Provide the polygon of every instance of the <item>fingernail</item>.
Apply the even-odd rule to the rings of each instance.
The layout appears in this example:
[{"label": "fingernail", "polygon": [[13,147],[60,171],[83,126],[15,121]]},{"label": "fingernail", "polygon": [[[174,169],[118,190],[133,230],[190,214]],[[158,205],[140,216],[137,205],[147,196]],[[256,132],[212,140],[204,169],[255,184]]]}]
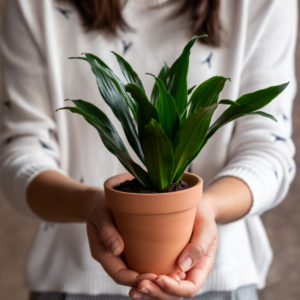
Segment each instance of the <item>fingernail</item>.
[{"label": "fingernail", "polygon": [[142,294],[138,293],[136,293],[133,297],[132,299],[142,299]]},{"label": "fingernail", "polygon": [[115,254],[121,247],[117,239],[115,238],[113,238],[109,243],[109,248],[112,254]]},{"label": "fingernail", "polygon": [[145,288],[143,288],[140,290],[139,291],[145,294],[149,294],[149,291]]},{"label": "fingernail", "polygon": [[154,281],[162,288],[165,288],[165,284],[164,283],[161,279],[158,279]]},{"label": "fingernail", "polygon": [[189,257],[184,258],[182,261],[181,259],[180,266],[182,270],[183,271],[185,272],[189,270],[192,264],[192,259]]}]

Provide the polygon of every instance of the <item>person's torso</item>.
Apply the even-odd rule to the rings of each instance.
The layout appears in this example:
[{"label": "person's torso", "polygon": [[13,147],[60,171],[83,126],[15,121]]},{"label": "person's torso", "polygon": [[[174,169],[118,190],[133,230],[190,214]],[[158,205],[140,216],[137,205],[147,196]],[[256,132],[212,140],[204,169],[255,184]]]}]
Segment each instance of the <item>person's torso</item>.
[{"label": "person's torso", "polygon": [[[116,37],[109,36],[97,31],[87,31],[83,28],[80,16],[72,5],[61,2],[53,2],[54,23],[57,36],[57,52],[60,68],[61,86],[64,98],[81,99],[91,102],[99,107],[113,122],[133,159],[139,161],[127,142],[122,127],[100,95],[95,78],[87,62],[77,60],[68,60],[68,57],[80,56],[82,52],[96,54],[125,82],[115,57],[110,51],[120,54],[128,61],[140,77],[149,98],[155,80],[145,72],[158,74],[165,61],[169,67],[180,54],[185,44],[193,36],[190,32],[186,16],[171,19],[171,13],[177,5],[176,3],[153,9],[135,5],[133,1],[129,1],[123,12],[124,17],[133,30],[125,32],[119,31]],[[38,280],[43,282],[45,287],[50,285],[60,291],[87,293],[127,294],[129,288],[117,285],[108,276],[99,264],[91,257],[84,224],[42,224],[37,233],[30,255],[27,269],[29,285],[33,288]],[[239,84],[243,67],[245,24],[243,18],[245,1],[233,1],[222,2],[221,12],[224,36],[224,46],[220,48],[211,47],[197,42],[191,50],[188,79],[188,87],[198,85],[208,78],[218,75],[230,78],[219,98],[235,100],[239,97]],[[68,156],[69,176],[86,184],[101,187],[107,178],[126,171],[114,155],[108,152],[94,128],[78,115],[67,113],[68,137],[69,151]],[[245,284],[257,283],[256,272],[251,250],[251,243],[245,221],[240,221],[219,226],[220,241],[214,268],[201,292],[210,290],[216,279],[230,273],[238,279],[245,267],[249,270],[249,276],[245,278]],[[234,122],[219,131],[208,143],[192,164],[191,171],[201,176],[205,187],[225,165],[227,160],[227,148],[234,130]],[[225,110],[226,106],[219,105],[212,122]],[[68,277],[74,278],[70,284]],[[224,283],[222,287],[231,288]],[[61,10],[68,10],[67,14]],[[245,265],[240,264],[244,261]]]}]

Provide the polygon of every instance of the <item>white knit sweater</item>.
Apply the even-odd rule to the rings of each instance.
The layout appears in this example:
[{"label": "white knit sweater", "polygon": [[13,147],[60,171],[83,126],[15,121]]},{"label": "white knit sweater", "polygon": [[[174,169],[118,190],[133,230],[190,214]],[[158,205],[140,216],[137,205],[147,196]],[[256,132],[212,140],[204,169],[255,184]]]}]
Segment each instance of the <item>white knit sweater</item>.
[{"label": "white knit sweater", "polygon": [[[108,177],[125,171],[117,159],[105,149],[96,131],[83,118],[65,111],[54,113],[55,109],[64,106],[63,100],[67,98],[87,100],[99,106],[113,122],[125,142],[125,137],[120,125],[109,108],[101,98],[93,75],[88,64],[82,61],[68,60],[69,56],[78,56],[83,52],[90,52],[99,56],[123,79],[115,58],[109,51],[114,51],[122,55],[129,61],[140,76],[149,96],[154,80],[144,72],[157,74],[165,60],[170,66],[191,36],[188,30],[186,15],[173,19],[168,16],[179,5],[175,2],[157,9],[146,9],[153,1],[129,0],[123,11],[125,18],[135,31],[119,33],[118,37],[109,37],[97,31],[88,32],[82,27],[79,15],[70,4],[48,0],[8,0],[4,9],[3,32],[1,43],[3,66],[3,94],[1,107],[0,164],[0,189],[4,196],[21,213],[39,219],[30,209],[26,201],[26,189],[29,183],[37,174],[49,169],[57,170],[85,184],[101,187]],[[220,98],[236,100],[240,95],[273,85],[290,82],[289,87],[264,110],[278,118],[278,123],[259,116],[244,117],[224,127],[211,139],[192,165],[192,171],[202,177],[206,186],[214,179],[223,176],[235,176],[246,182],[253,195],[254,203],[248,215],[240,220],[219,226],[219,245],[213,270],[199,293],[214,290],[233,290],[243,285],[254,284],[263,288],[272,256],[267,237],[259,216],[282,201],[295,174],[294,146],[291,140],[291,111],[296,89],[294,62],[297,16],[297,0],[221,0],[221,15],[225,44],[217,49],[197,42],[191,52],[188,82],[190,88],[217,74],[230,78]],[[27,266],[27,280],[30,290],[94,294],[102,293],[127,295],[129,288],[116,284],[90,255],[88,243],[84,224],[46,224],[42,220],[31,249]],[[215,114],[214,119],[219,116],[226,107],[222,105]]]}]

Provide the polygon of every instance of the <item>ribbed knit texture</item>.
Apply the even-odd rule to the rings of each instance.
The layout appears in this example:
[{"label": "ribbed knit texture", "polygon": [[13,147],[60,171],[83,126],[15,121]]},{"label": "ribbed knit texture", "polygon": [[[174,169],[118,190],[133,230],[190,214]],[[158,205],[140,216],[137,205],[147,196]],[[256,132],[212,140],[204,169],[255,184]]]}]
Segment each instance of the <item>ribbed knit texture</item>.
[{"label": "ribbed knit texture", "polygon": [[251,216],[256,215],[260,212],[262,211],[264,205],[265,197],[264,193],[265,189],[264,182],[260,180],[258,174],[250,169],[239,167],[235,167],[232,166],[225,168],[220,172],[218,174],[214,179],[212,182],[222,177],[230,176],[242,179],[248,186],[252,194],[253,199],[255,199],[255,201],[252,206],[250,212],[248,213],[248,217]]},{"label": "ribbed knit texture", "polygon": [[[25,192],[32,179],[44,171],[49,170],[54,170],[59,172],[65,175],[68,175],[56,166],[52,159],[37,154],[32,162],[28,163],[30,160],[31,156],[27,155],[17,157],[14,161],[14,169],[11,173],[5,174],[9,176],[3,176],[3,180],[2,184],[5,186],[14,186],[19,188],[15,189],[9,189],[7,190],[9,194],[7,195],[12,201],[12,205],[19,211],[31,217],[40,221],[44,221],[36,215],[30,208],[27,204]],[[20,190],[25,191],[22,193],[20,193]],[[15,199],[18,202],[14,202]],[[4,168],[5,170],[5,163]]]},{"label": "ribbed knit texture", "polygon": [[[130,148],[120,124],[100,95],[89,65],[85,61],[68,60],[68,57],[78,56],[83,52],[94,53],[100,57],[124,80],[115,58],[110,51],[123,55],[140,77],[149,97],[155,80],[144,72],[158,74],[165,60],[169,67],[180,54],[190,36],[187,15],[176,18],[169,18],[178,7],[180,1],[173,1],[156,9],[148,9],[148,4],[154,5],[162,1],[130,0],[123,10],[124,19],[135,31],[119,32],[117,37],[109,37],[97,31],[86,32],[79,15],[71,4],[49,0],[10,0],[5,3],[2,24],[1,49],[3,69],[2,80],[3,91],[0,120],[0,188],[2,194],[20,212],[30,217],[40,218],[34,215],[26,201],[27,186],[38,174],[49,169],[58,171],[88,185],[101,187],[107,178],[124,172],[122,165],[104,146],[95,130],[80,116],[64,111],[54,112],[57,108],[65,106],[64,98],[87,100],[98,106],[114,124],[133,159],[138,162],[137,157]],[[231,78],[219,98],[236,100],[240,95],[289,81],[289,86],[280,96],[264,109],[278,119],[277,123],[260,116],[243,117],[225,126],[213,136],[192,164],[191,170],[203,178],[205,188],[211,182],[223,176],[233,176],[241,179],[248,185],[253,197],[253,205],[247,216],[231,223],[218,225],[219,245],[213,270],[198,294],[210,291],[232,291],[241,286],[253,284],[263,288],[272,257],[272,252],[262,224],[258,216],[281,202],[284,198],[295,173],[294,146],[291,137],[291,116],[293,100],[296,90],[294,63],[297,21],[297,0],[230,0],[221,2],[221,15],[225,44],[220,48],[214,48],[197,42],[191,50],[188,86],[197,85],[216,74]],[[31,247],[26,270],[28,287],[34,291],[50,291],[86,294],[111,294],[128,295],[129,288],[116,284],[91,256],[87,239],[85,224],[51,224],[42,222]],[[226,109],[226,105],[219,105],[212,122]]]}]

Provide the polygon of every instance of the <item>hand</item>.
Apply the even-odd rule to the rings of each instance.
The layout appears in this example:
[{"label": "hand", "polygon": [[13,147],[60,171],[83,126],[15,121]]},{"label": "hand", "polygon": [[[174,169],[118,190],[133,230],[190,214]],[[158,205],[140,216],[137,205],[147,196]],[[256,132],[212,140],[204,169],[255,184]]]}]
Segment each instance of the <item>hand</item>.
[{"label": "hand", "polygon": [[210,203],[204,196],[197,209],[193,233],[191,240],[177,260],[181,270],[187,273],[172,274],[168,276],[161,275],[154,279],[156,280],[147,279],[140,281],[137,286],[132,288],[129,294],[131,298],[148,299],[176,300],[178,299],[194,297],[202,286],[213,267],[215,255],[217,249],[218,239],[218,233],[216,224],[214,211]]},{"label": "hand", "polygon": [[102,189],[97,189],[95,190],[91,189],[87,198],[87,206],[86,210],[87,226],[87,233],[92,257],[99,262],[110,277],[118,284],[129,286],[135,286],[142,280],[153,280],[158,276],[154,274],[140,274],[132,270],[128,269],[122,257],[122,253],[124,249],[124,243],[122,238],[115,226],[111,210],[106,206],[104,193]]}]

